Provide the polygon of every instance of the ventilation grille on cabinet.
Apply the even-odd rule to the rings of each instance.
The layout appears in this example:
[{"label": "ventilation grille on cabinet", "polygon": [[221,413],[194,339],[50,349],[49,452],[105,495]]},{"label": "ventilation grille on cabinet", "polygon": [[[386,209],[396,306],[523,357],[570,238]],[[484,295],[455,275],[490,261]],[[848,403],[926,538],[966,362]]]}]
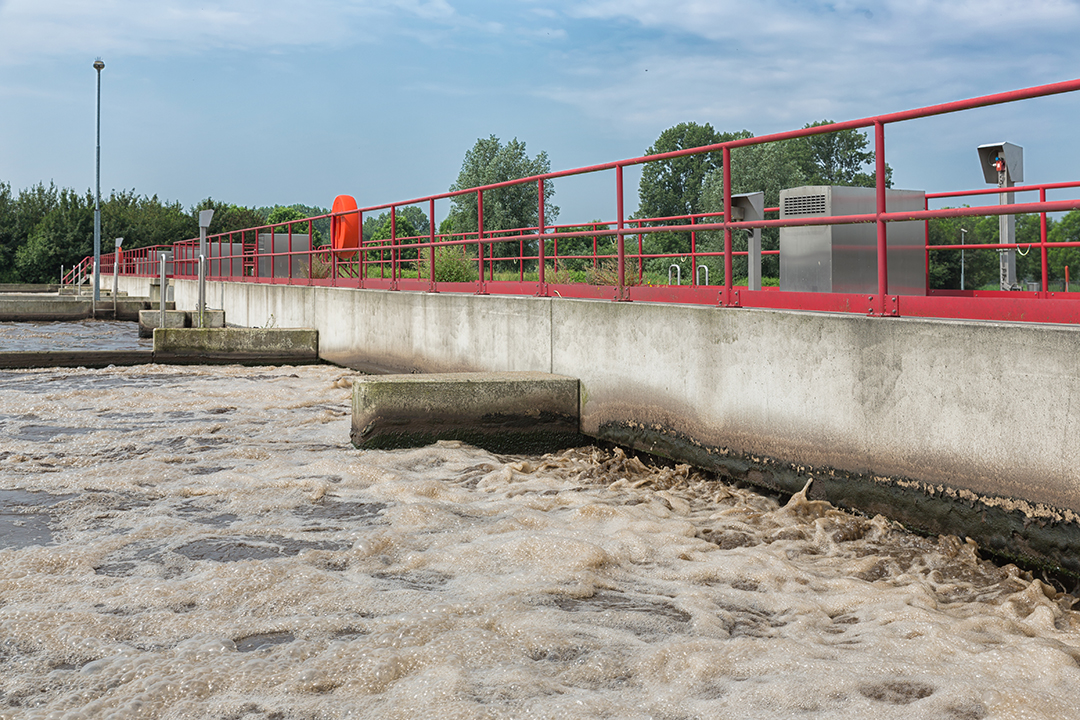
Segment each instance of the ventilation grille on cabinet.
[{"label": "ventilation grille on cabinet", "polygon": [[826,196],[822,194],[816,195],[792,196],[784,198],[783,209],[782,216],[809,215],[823,215],[826,210]]}]

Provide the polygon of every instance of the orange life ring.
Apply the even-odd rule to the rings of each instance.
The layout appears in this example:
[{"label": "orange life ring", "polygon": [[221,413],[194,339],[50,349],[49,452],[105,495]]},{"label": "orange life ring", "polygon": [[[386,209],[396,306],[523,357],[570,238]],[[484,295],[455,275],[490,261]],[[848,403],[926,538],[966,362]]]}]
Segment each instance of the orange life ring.
[{"label": "orange life ring", "polygon": [[[332,247],[338,259],[352,259],[356,254],[355,250],[359,245],[359,213],[355,212],[358,206],[354,197],[347,195],[339,195],[334,199],[332,207]],[[350,213],[342,215],[337,213]]]}]

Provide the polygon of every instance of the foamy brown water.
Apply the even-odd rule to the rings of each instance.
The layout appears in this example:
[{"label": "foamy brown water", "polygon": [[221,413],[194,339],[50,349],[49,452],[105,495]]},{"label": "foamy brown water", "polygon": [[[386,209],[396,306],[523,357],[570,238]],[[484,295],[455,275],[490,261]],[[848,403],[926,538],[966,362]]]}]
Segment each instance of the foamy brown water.
[{"label": "foamy brown water", "polygon": [[97,320],[72,321],[0,322],[0,351],[38,351],[83,349],[88,350],[121,350],[152,349],[152,339],[138,337],[138,324],[133,322]]},{"label": "foamy brown water", "polygon": [[349,378],[337,368],[142,368],[0,372],[0,718],[703,718],[1068,718],[1080,713],[1080,614],[1069,610],[1072,600],[1014,570],[980,562],[972,547],[954,538],[926,539],[797,496],[784,506],[749,491],[713,482],[686,469],[659,469],[588,447],[545,458],[503,458],[457,443],[406,451],[356,451],[349,446]]}]

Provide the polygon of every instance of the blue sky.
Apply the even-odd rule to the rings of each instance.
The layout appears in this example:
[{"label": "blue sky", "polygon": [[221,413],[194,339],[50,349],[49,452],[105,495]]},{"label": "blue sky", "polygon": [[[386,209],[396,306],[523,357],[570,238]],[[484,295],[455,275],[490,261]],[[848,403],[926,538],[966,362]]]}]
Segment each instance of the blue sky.
[{"label": "blue sky", "polygon": [[[465,152],[483,135],[522,139],[532,154],[544,149],[556,170],[641,155],[663,129],[684,120],[761,134],[793,129],[818,119],[844,120],[1064,80],[1080,75],[1080,0],[892,0],[878,1],[586,0],[582,1],[382,0],[154,0],[0,0],[0,179],[18,190],[40,181],[83,190],[94,184],[95,57],[107,63],[102,75],[102,191],[130,189],[191,205],[206,197],[252,206],[299,203],[328,207],[338,193],[349,193],[365,206],[443,191],[455,180]],[[1004,139],[1024,146],[1027,182],[1080,180],[1080,94],[889,126],[886,152],[897,186],[932,191],[983,187],[975,146]],[[556,183],[560,220],[574,222],[614,215],[614,180],[610,174]],[[628,210],[636,204],[636,176],[630,174],[627,192]]]}]

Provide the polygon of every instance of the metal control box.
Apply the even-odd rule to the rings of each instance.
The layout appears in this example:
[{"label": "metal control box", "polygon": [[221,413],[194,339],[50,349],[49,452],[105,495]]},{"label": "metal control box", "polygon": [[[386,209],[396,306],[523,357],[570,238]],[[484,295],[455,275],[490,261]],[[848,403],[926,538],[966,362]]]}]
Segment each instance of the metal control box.
[{"label": "metal control box", "polygon": [[[877,294],[877,223],[865,223],[790,227],[780,227],[780,290],[785,291],[856,293]],[[818,216],[864,215],[876,213],[876,190],[872,187],[804,186],[782,190],[780,194],[780,219],[794,219]],[[925,233],[923,221],[898,221],[887,223],[888,293],[902,295],[926,295]],[[925,192],[888,189],[886,193],[886,212],[925,209]]]},{"label": "metal control box", "polygon": [[308,254],[311,248],[310,237],[306,234],[277,233],[272,235],[268,233],[259,233],[258,238],[258,252],[259,256],[257,269],[259,278],[289,278],[291,266],[291,278],[306,278],[310,276],[309,264],[310,258]]}]

